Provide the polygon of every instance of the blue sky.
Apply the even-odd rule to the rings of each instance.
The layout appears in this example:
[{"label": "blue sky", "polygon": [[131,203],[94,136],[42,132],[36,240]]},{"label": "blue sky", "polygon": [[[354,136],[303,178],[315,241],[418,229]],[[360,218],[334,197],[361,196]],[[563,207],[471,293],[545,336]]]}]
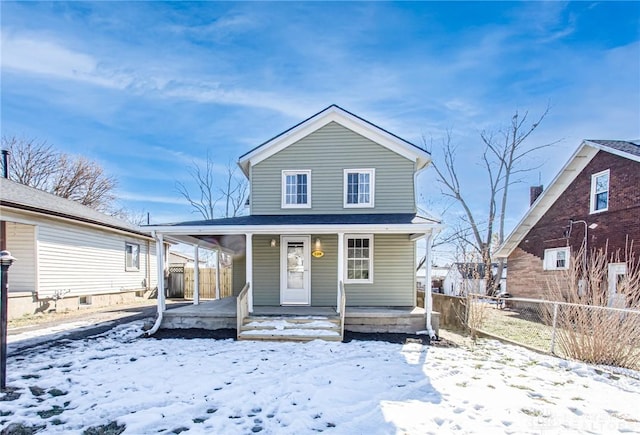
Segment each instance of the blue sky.
[{"label": "blue sky", "polygon": [[[124,207],[151,212],[152,223],[192,219],[196,216],[176,191],[176,180],[190,185],[186,168],[210,152],[221,169],[250,149],[334,102],[416,144],[424,137],[439,139],[451,128],[465,166],[463,182],[470,196],[481,199],[484,174],[479,170],[480,130],[502,128],[516,109],[538,115],[550,102],[551,114],[531,140],[532,145],[562,139],[559,144],[530,163],[543,165],[514,189],[508,219],[510,227],[518,221],[528,206],[528,185],[549,182],[583,138],[638,139],[640,135],[640,2],[484,2],[462,3],[311,2],[175,3],[149,2],[2,2],[2,73],[1,134],[42,138],[63,151],[94,157],[119,180],[118,194]],[[420,175],[421,197],[439,213],[439,192],[432,169]],[[473,204],[481,213],[484,200]]]}]

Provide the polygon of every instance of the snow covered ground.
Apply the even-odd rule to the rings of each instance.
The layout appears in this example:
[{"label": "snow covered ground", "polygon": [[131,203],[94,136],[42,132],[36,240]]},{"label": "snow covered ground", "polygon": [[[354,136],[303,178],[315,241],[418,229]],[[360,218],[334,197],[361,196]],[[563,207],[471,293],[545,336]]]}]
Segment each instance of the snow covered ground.
[{"label": "snow covered ground", "polygon": [[36,348],[8,360],[8,385],[17,389],[0,400],[0,428],[5,429],[11,424],[42,427],[41,433],[79,433],[99,425],[126,426],[125,434],[179,433],[210,434],[306,434],[318,432],[337,434],[516,433],[640,433],[640,374],[633,371],[632,376],[613,375],[582,363],[569,362],[492,341],[482,342],[474,349],[358,341],[349,342],[271,343],[200,339],[139,339],[142,322],[133,322],[91,339],[68,341],[52,349]]}]

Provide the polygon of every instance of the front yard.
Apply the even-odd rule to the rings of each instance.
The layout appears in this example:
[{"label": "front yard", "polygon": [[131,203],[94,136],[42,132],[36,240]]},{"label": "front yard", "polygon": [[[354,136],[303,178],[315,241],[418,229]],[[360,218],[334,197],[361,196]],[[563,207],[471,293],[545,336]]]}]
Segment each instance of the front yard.
[{"label": "front yard", "polygon": [[473,348],[361,341],[346,343],[311,342],[306,344],[243,342],[203,339],[139,339],[142,322],[133,322],[91,339],[65,342],[62,346],[34,349],[8,360],[8,385],[16,390],[5,394],[0,402],[1,429],[32,428],[44,433],[101,433],[146,434],[150,433],[299,434],[322,432],[341,434],[419,434],[458,431],[462,433],[604,433],[623,431],[640,433],[640,417],[636,411],[640,396],[640,373],[630,372],[631,376],[614,375],[583,363],[569,362],[489,340],[480,342]]}]

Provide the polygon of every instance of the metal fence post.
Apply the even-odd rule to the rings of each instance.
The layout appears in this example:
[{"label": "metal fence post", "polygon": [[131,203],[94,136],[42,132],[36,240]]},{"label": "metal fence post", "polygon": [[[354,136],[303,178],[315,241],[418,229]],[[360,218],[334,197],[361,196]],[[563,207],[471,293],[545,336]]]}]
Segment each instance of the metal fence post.
[{"label": "metal fence post", "polygon": [[551,354],[554,354],[555,341],[556,337],[557,315],[558,315],[558,304],[554,303],[553,315],[552,326],[552,333],[550,351]]}]

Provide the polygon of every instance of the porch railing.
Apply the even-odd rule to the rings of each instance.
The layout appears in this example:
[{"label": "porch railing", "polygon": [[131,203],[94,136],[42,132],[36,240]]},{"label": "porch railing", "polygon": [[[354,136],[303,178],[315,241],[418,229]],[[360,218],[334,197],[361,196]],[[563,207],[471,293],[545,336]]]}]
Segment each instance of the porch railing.
[{"label": "porch railing", "polygon": [[339,311],[340,317],[341,337],[344,338],[344,326],[345,320],[346,298],[346,294],[344,288],[343,282],[340,280],[338,289],[339,293],[340,301]]},{"label": "porch railing", "polygon": [[246,283],[244,287],[237,297],[237,338],[239,339],[241,332],[242,326],[244,322],[245,318],[247,318],[249,314],[248,295],[250,284]]}]

